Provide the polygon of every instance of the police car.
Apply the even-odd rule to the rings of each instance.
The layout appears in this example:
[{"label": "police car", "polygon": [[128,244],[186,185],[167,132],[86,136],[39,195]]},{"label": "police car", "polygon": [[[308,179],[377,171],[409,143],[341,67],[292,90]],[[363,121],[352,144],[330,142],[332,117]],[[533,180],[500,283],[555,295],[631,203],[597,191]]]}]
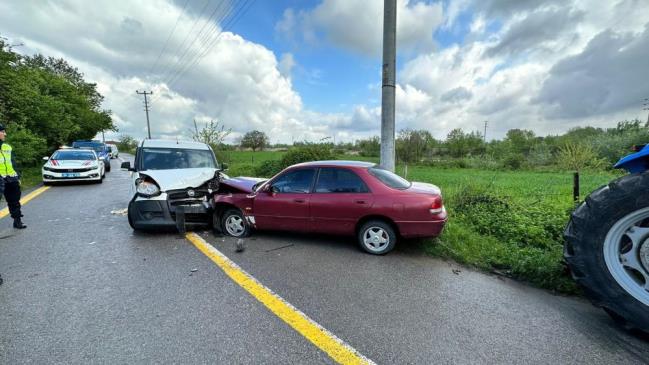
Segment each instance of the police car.
[{"label": "police car", "polygon": [[84,149],[59,149],[53,153],[50,157],[43,157],[46,162],[42,168],[42,178],[45,185],[51,184],[56,182],[71,181],[92,181],[98,183],[102,183],[105,173],[105,166],[103,161],[97,155],[94,150]]}]

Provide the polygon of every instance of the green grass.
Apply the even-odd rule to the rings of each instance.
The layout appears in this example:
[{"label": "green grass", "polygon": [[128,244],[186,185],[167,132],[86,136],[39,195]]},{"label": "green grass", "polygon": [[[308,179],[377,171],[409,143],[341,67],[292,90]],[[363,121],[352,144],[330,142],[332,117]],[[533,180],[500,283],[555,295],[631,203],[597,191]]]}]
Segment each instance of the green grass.
[{"label": "green grass", "polygon": [[41,167],[28,167],[20,169],[21,175],[21,189],[24,191],[42,183]]}]

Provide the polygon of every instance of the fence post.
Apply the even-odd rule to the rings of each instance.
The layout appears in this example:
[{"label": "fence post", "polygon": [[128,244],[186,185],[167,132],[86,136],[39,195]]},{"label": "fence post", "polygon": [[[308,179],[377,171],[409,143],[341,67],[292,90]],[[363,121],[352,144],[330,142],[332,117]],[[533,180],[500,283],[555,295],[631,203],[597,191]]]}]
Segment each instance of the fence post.
[{"label": "fence post", "polygon": [[573,201],[578,204],[580,197],[580,179],[579,172],[574,172],[573,179]]}]

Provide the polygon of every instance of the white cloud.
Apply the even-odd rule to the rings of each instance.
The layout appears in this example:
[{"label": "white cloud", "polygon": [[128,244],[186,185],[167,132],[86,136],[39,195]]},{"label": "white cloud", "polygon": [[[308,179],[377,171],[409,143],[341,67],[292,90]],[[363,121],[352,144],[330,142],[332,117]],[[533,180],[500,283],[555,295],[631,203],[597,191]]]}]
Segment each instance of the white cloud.
[{"label": "white cloud", "polygon": [[[380,54],[382,45],[383,23],[383,1],[348,0],[325,0],[312,10],[297,12],[291,9],[286,10],[282,19],[276,24],[276,31],[282,35],[289,38],[299,35],[308,43],[321,42],[316,34],[322,33],[333,44],[355,52],[371,55]],[[433,33],[443,22],[443,8],[441,3],[428,4],[423,2],[406,0],[397,0],[397,46],[403,50],[430,50],[434,46]]]},{"label": "white cloud", "polygon": [[[250,42],[235,34],[224,32],[219,35],[215,24],[186,13],[179,18],[180,8],[166,1],[134,3],[129,2],[117,7],[112,1],[99,1],[90,6],[79,0],[70,0],[49,3],[33,2],[0,3],[0,34],[22,41],[26,46],[18,50],[28,54],[40,52],[50,56],[63,57],[82,71],[89,82],[96,82],[101,93],[106,97],[104,107],[113,111],[114,121],[120,131],[141,138],[146,136],[146,121],[141,98],[135,90],[152,90],[150,119],[153,137],[166,138],[188,138],[193,127],[193,120],[219,119],[237,135],[252,129],[264,130],[276,141],[288,141],[292,138],[310,139],[330,134],[326,126],[313,126],[314,114],[304,110],[300,96],[292,87],[289,73],[296,64],[293,54],[284,54],[279,62],[274,53],[261,45]],[[167,46],[167,51],[157,60],[167,36],[178,19],[178,25]],[[202,52],[206,54],[199,62],[191,63],[188,55],[197,55]],[[200,29],[204,30],[195,42],[191,42]],[[185,70],[181,77],[172,77],[180,70]],[[185,59],[180,63],[176,62],[184,53]],[[108,133],[107,138],[115,138],[115,134]],[[202,44],[215,44],[210,49]],[[176,65],[187,65],[184,69]],[[216,30],[208,34],[208,29]]]}]

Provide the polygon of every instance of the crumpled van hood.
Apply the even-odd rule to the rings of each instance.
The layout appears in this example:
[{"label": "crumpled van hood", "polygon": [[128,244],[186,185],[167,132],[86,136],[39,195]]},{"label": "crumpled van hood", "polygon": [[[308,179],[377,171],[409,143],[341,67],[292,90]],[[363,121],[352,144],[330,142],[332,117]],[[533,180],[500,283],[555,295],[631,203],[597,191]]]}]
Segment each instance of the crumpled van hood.
[{"label": "crumpled van hood", "polygon": [[152,178],[159,186],[161,191],[191,188],[196,188],[202,185],[206,182],[214,177],[217,169],[213,168],[191,168],[189,169],[150,170],[140,171],[140,174],[146,175]]},{"label": "crumpled van hood", "polygon": [[223,181],[222,180],[222,184],[229,186],[242,191],[246,193],[252,193],[252,187],[259,182],[269,180],[264,178],[246,177],[236,177],[234,178],[230,178]]}]

